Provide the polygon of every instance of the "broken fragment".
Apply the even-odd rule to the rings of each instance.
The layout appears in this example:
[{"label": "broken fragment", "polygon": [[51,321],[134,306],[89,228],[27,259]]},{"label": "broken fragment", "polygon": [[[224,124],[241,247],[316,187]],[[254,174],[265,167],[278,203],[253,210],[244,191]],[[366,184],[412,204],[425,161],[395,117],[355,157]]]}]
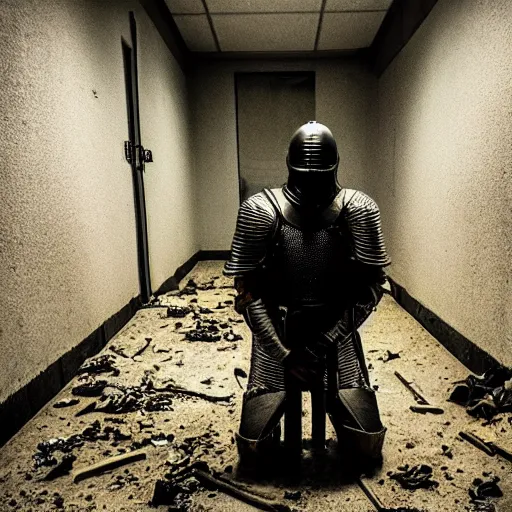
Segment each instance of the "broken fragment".
[{"label": "broken fragment", "polygon": [[183,318],[188,314],[191,312],[191,308],[187,306],[181,306],[171,305],[167,307],[167,317],[172,318]]},{"label": "broken fragment", "polygon": [[398,471],[394,472],[390,472],[389,477],[395,480],[400,484],[402,488],[411,490],[420,489],[418,488],[430,489],[438,487],[439,483],[432,479],[432,468],[425,464],[409,468],[407,464],[398,468]]},{"label": "broken fragment", "polygon": [[53,405],[54,408],[63,408],[72,406],[76,405],[80,403],[80,400],[75,398],[72,398],[68,399],[63,399],[59,401],[54,404]]}]

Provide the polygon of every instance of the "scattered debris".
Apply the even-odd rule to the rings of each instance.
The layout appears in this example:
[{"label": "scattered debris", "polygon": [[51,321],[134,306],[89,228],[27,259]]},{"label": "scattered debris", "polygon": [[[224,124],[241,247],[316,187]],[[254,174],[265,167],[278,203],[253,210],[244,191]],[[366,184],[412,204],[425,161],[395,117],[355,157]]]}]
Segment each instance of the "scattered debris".
[{"label": "scattered debris", "polygon": [[162,505],[168,505],[173,506],[168,510],[177,510],[184,511],[188,510],[189,501],[188,497],[184,496],[184,490],[180,485],[164,480],[156,480],[153,495],[151,501],[151,505],[155,507]]},{"label": "scattered debris", "polygon": [[174,440],[174,436],[173,434],[169,434],[167,435],[163,433],[159,433],[159,434],[152,435],[150,441],[155,447],[167,445],[168,444]]},{"label": "scattered debris", "polygon": [[167,308],[166,316],[170,318],[183,318],[187,315],[192,311],[190,307],[186,306],[169,305]]},{"label": "scattered debris", "polygon": [[417,405],[415,406],[410,406],[410,410],[413,412],[423,414],[429,413],[438,415],[444,413],[444,411],[442,408],[428,405]]},{"label": "scattered debris", "polygon": [[75,414],[75,417],[78,417],[95,411],[96,410],[97,402],[95,401],[90,403],[85,407],[83,408]]},{"label": "scattered debris", "polygon": [[233,332],[234,331],[230,329],[230,331],[226,333],[224,333],[223,338],[227,341],[234,342],[242,340],[243,338],[242,336]]},{"label": "scattered debris", "polygon": [[71,470],[73,466],[73,462],[76,460],[76,456],[71,453],[67,453],[62,456],[60,461],[54,466],[50,470],[44,477],[43,480],[49,481],[68,474]]},{"label": "scattered debris", "polygon": [[244,388],[240,382],[239,378],[246,378],[248,377],[246,372],[241,368],[236,367],[234,370],[234,375],[240,388],[243,390]]},{"label": "scattered debris", "polygon": [[425,464],[411,467],[407,464],[398,468],[398,471],[394,472],[389,472],[388,476],[400,483],[401,487],[405,489],[415,490],[420,488],[429,489],[438,487],[439,483],[432,479],[432,468]]},{"label": "scattered debris", "polygon": [[394,353],[387,349],[386,354],[383,359],[384,364],[385,363],[392,360],[400,358],[400,352]]},{"label": "scattered debris", "polygon": [[178,394],[180,395],[189,396],[200,398],[213,402],[230,401],[233,397],[233,395],[220,396],[210,395],[200,392],[191,390],[171,384],[169,386],[162,388],[153,388],[157,391],[165,391]]},{"label": "scattered debris", "polygon": [[219,334],[219,329],[216,324],[218,322],[214,320],[201,319],[203,320],[196,322],[196,327],[185,334],[185,339],[189,341],[198,342],[216,342],[220,340],[222,335]]},{"label": "scattered debris", "polygon": [[105,388],[109,383],[105,380],[97,380],[91,379],[81,383],[76,386],[72,387],[72,394],[77,396],[90,397],[94,397],[101,396]]},{"label": "scattered debris", "polygon": [[110,457],[90,466],[81,469],[75,472],[73,476],[73,481],[76,483],[83,480],[103,473],[106,471],[114,469],[124,465],[132,463],[141,460],[146,459],[146,452],[143,450],[136,450],[131,452],[125,453],[114,457]]},{"label": "scattered debris", "polygon": [[415,399],[417,403],[421,404],[422,405],[430,405],[428,401],[415,389],[412,387],[411,383],[406,380],[398,371],[393,372],[395,375],[400,381],[411,393]]},{"label": "scattered debris", "polygon": [[57,402],[52,406],[55,408],[64,408],[76,405],[80,403],[80,400],[75,398],[72,398],[68,399],[62,399]]},{"label": "scattered debris", "polygon": [[450,447],[446,445],[442,445],[442,455],[448,457],[449,459],[453,459],[453,455],[452,451]]},{"label": "scattered debris", "polygon": [[109,350],[110,350],[116,354],[124,358],[129,359],[129,356],[124,352],[123,348],[112,344],[112,345],[109,346]]},{"label": "scattered debris", "polygon": [[140,357],[151,343],[152,339],[151,337],[146,337],[145,340],[145,344],[138,350],[132,355],[132,359],[134,359],[134,361],[136,357]]},{"label": "scattered debris", "polygon": [[90,359],[83,363],[82,366],[78,369],[77,374],[85,374],[83,373],[91,374],[110,373],[111,371],[114,376],[118,376],[120,372],[118,368],[115,365],[116,358],[110,354],[104,354]]},{"label": "scattered debris", "polygon": [[498,485],[500,478],[495,476],[487,480],[483,480],[479,478],[474,479],[472,485],[468,491],[469,495],[473,501],[480,501],[485,500],[489,498],[499,498],[503,496],[503,492]]},{"label": "scattered debris", "polygon": [[57,465],[58,461],[55,456],[55,452],[60,452],[64,454],[71,453],[73,449],[81,446],[85,443],[81,435],[74,435],[67,438],[62,437],[58,438],[54,438],[41,442],[37,446],[37,452],[33,455],[34,469],[38,469],[44,466],[49,467]]},{"label": "scattered debris", "polygon": [[501,412],[512,412],[512,368],[499,367],[495,367],[490,369],[481,376],[470,375],[463,381],[456,382],[454,387],[450,395],[449,400],[465,407],[468,413],[472,416],[489,420],[497,414]]}]

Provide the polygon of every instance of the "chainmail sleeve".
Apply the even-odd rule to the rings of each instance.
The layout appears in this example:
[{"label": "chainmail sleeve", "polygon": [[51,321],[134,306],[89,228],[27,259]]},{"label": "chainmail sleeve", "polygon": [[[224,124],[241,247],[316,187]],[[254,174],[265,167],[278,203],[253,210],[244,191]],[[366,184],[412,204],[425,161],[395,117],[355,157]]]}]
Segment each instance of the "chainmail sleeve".
[{"label": "chainmail sleeve", "polygon": [[348,201],[345,217],[353,239],[355,258],[362,263],[382,267],[389,265],[391,262],[386,250],[381,226],[380,213],[379,209],[374,200],[362,192],[358,191],[351,191],[352,195]]}]

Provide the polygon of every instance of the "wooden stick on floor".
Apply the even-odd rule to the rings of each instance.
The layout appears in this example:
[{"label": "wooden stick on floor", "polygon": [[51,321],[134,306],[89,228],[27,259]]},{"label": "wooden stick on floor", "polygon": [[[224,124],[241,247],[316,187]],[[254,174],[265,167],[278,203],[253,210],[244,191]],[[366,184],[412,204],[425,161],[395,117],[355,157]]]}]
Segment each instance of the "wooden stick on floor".
[{"label": "wooden stick on floor", "polygon": [[107,471],[117,468],[121,466],[141,460],[146,459],[146,450],[136,450],[116,456],[107,458],[95,464],[77,470],[73,476],[73,482],[76,483],[83,480],[100,474]]},{"label": "wooden stick on floor", "polygon": [[286,505],[273,500],[268,500],[258,496],[236,486],[234,482],[230,483],[216,478],[212,475],[204,471],[195,468],[192,473],[204,486],[210,489],[215,489],[223,492],[233,497],[249,504],[261,510],[273,512],[290,512],[290,508]]},{"label": "wooden stick on floor", "polygon": [[397,371],[394,372],[395,375],[400,381],[409,391],[414,397],[417,402],[422,405],[430,405],[428,401],[415,389],[414,389],[408,381]]},{"label": "wooden stick on floor", "polygon": [[358,485],[375,508],[377,512],[385,512],[385,508],[382,504],[379,499],[375,494],[365,483],[360,477],[356,479]]}]

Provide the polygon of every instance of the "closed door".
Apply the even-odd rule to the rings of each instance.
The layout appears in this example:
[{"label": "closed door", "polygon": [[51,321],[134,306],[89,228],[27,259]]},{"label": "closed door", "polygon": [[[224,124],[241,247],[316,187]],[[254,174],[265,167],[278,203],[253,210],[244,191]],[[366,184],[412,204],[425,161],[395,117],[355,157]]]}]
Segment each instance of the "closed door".
[{"label": "closed door", "polygon": [[236,74],[235,81],[237,104],[237,121],[240,197],[242,201],[265,188],[280,187],[287,179],[286,156],[289,142],[293,134],[302,124],[315,119],[315,73],[294,72],[292,73],[244,73]]}]

